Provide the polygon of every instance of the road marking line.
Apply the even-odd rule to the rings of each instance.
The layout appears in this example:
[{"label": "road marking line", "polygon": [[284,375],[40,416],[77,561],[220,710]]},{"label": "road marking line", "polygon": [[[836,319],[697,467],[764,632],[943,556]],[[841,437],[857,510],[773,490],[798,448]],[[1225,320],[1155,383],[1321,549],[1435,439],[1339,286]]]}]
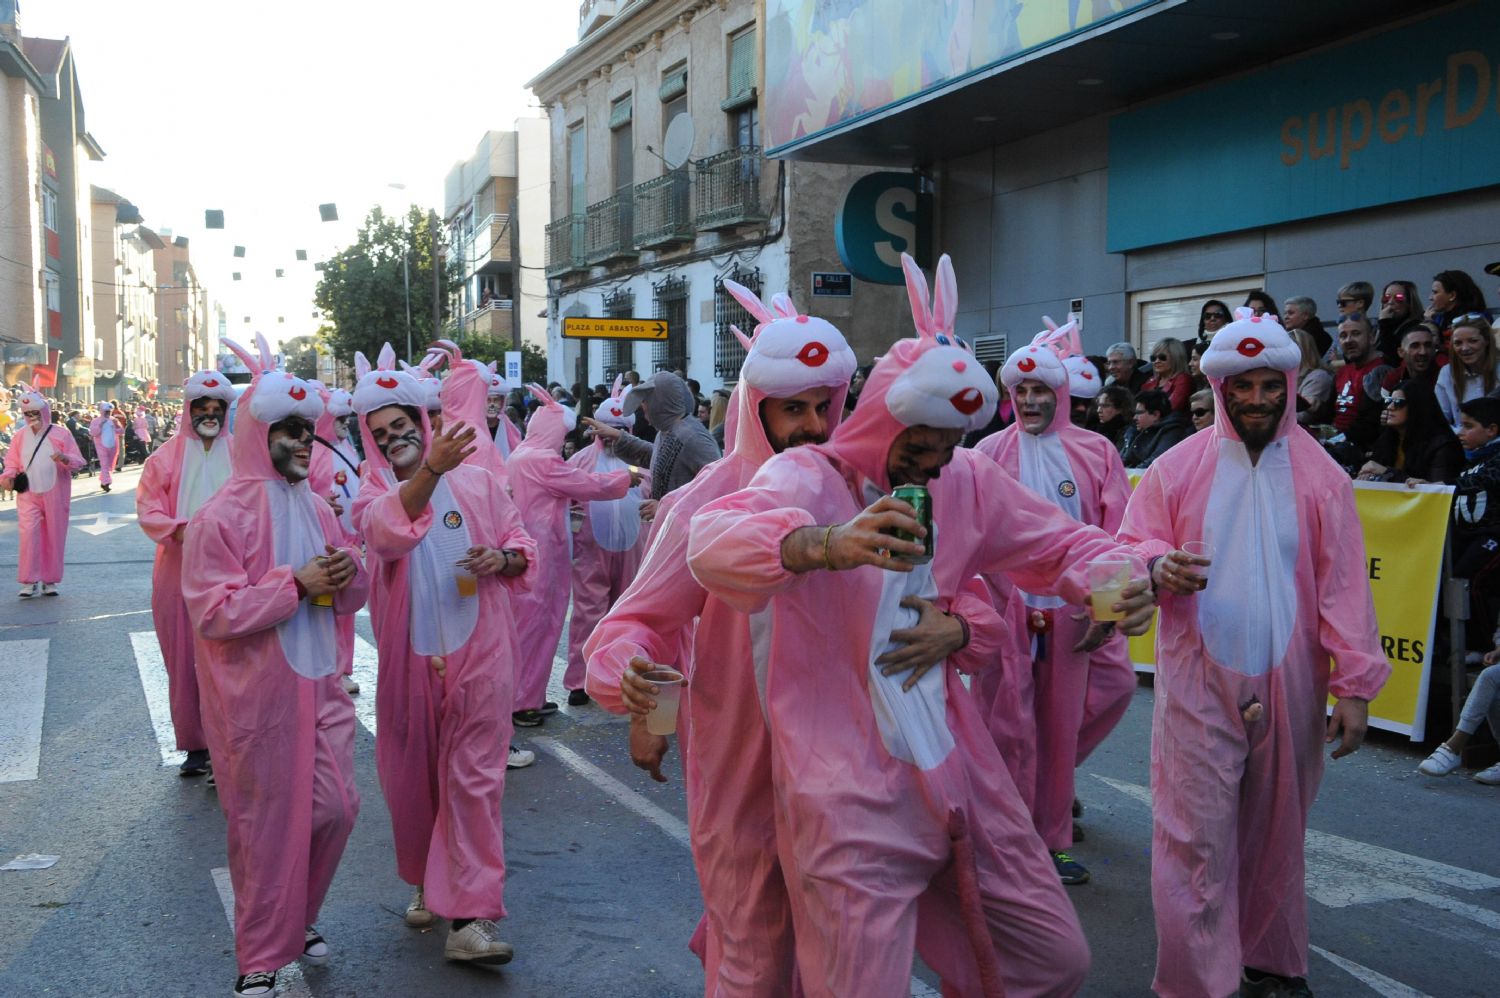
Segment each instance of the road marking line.
[{"label": "road marking line", "polygon": [[358,722],[373,736],[376,732],[376,707],[375,702],[378,671],[378,650],[369,641],[355,633],[352,676],[360,684],[360,693],[352,697]]},{"label": "road marking line", "polygon": [[37,780],[38,776],[46,694],[47,671],[50,639],[42,638],[1,642],[0,664],[0,783]]},{"label": "road marking line", "polygon": [[1364,966],[1332,953],[1315,945],[1310,945],[1310,950],[1342,969],[1368,986],[1384,998],[1431,998],[1424,993]]},{"label": "road marking line", "polygon": [[682,846],[690,848],[690,839],[687,824],[680,819],[666,811],[580,755],[551,737],[531,738],[532,743],[554,755],[567,766],[597,786],[618,803],[649,821]]},{"label": "road marking line", "polygon": [[102,511],[95,514],[95,520],[93,524],[72,523],[73,528],[90,535],[99,536],[124,527],[137,518],[136,514],[130,513],[111,513]]},{"label": "road marking line", "polygon": [[[301,966],[294,961],[277,971],[275,994],[289,996],[289,998],[312,998],[313,994],[303,975]],[[213,868],[211,874],[231,931],[235,929],[234,896],[230,873],[227,868]]]},{"label": "road marking line", "polygon": [[913,977],[911,983],[911,992],[912,998],[941,998],[941,993],[930,986],[918,978]]},{"label": "road marking line", "polygon": [[129,634],[142,687],[164,767],[181,764],[187,753],[177,750],[175,728],[171,717],[169,680],[160,646],[154,631],[138,631]]}]

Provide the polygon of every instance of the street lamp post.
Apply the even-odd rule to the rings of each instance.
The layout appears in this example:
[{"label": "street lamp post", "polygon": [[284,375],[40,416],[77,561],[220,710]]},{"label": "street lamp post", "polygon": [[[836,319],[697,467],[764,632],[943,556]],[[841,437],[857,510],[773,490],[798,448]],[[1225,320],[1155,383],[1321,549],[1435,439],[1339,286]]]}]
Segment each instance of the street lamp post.
[{"label": "street lamp post", "polygon": [[405,295],[406,343],[406,357],[409,362],[412,358],[412,335],[410,289],[409,272],[409,247],[403,247],[403,279]]}]

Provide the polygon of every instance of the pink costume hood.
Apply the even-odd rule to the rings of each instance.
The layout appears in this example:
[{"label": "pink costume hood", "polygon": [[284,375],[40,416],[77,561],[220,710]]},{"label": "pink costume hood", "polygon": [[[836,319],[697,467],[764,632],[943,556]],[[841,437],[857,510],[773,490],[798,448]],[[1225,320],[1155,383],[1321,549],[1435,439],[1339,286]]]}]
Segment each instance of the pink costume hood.
[{"label": "pink costume hood", "polygon": [[353,411],[358,414],[361,436],[367,463],[377,474],[390,472],[390,465],[373,440],[368,427],[368,414],[387,406],[400,405],[415,407],[420,419],[424,441],[430,441],[431,429],[426,406],[426,390],[418,379],[406,371],[395,369],[396,359],[392,345],[386,342],[377,356],[377,365],[373,369],[362,353],[356,352],[355,363],[358,379],[352,398]]},{"label": "pink costume hood", "polygon": [[239,399],[231,453],[234,469],[232,479],[260,481],[283,480],[271,462],[267,440],[268,428],[276,422],[294,415],[302,417],[315,424],[325,410],[316,386],[275,367],[275,359],[263,335],[256,334],[259,359],[232,340],[224,339],[223,344],[239,357],[254,374],[251,384]]},{"label": "pink costume hood", "polygon": [[1282,371],[1287,377],[1287,406],[1275,437],[1283,440],[1296,425],[1296,383],[1302,352],[1281,325],[1277,317],[1268,313],[1257,317],[1250,308],[1238,307],[1235,311],[1235,319],[1217,333],[1200,361],[1200,371],[1209,381],[1215,396],[1215,427],[1221,435],[1235,441],[1240,440],[1228,417],[1223,394],[1223,382],[1228,378],[1254,369],[1265,368]]},{"label": "pink costume hood", "polygon": [[559,455],[566,435],[576,427],[577,417],[573,410],[560,404],[544,389],[537,385],[528,385],[529,392],[541,405],[530,418],[527,425],[527,434],[516,451],[541,449]]}]

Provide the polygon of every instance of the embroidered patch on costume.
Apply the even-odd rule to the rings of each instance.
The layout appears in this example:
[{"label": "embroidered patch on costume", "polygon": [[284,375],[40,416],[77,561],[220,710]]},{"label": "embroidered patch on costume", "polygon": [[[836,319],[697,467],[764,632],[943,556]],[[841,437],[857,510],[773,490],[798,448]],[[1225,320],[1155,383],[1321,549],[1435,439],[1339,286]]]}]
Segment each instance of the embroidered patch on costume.
[{"label": "embroidered patch on costume", "polygon": [[1059,484],[1058,489],[1059,494],[1065,498],[1072,498],[1077,492],[1077,485],[1071,480],[1065,480]]},{"label": "embroidered patch on costume", "polygon": [[463,518],[460,512],[456,510],[451,510],[444,515],[442,523],[449,529],[457,529],[463,525]]},{"label": "embroidered patch on costume", "polygon": [[336,472],[334,480],[337,485],[342,486],[347,483],[347,475],[343,470]]}]

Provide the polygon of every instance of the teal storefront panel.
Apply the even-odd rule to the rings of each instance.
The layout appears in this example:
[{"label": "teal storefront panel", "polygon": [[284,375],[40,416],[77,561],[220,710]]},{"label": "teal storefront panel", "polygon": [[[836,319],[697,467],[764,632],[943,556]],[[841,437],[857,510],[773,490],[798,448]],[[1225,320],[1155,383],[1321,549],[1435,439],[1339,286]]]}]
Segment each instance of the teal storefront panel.
[{"label": "teal storefront panel", "polygon": [[1117,116],[1109,126],[1108,250],[1115,252],[1500,184],[1500,3],[1474,3],[1445,14]]}]

